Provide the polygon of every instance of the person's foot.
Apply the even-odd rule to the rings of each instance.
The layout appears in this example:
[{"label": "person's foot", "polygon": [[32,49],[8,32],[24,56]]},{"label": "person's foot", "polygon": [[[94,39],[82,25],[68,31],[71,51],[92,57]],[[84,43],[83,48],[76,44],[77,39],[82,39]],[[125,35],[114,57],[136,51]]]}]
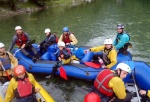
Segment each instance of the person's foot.
[{"label": "person's foot", "polygon": [[51,75],[49,75],[44,78],[48,79],[53,78],[53,76]]}]

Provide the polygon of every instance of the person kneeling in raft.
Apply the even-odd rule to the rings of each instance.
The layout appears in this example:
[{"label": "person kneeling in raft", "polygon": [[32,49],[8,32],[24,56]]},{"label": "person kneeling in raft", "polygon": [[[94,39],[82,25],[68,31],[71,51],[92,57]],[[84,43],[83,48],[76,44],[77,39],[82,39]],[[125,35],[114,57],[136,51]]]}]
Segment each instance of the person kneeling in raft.
[{"label": "person kneeling in raft", "polygon": [[35,86],[35,81],[36,81],[33,76],[32,74],[27,73],[25,67],[21,65],[19,65],[15,67],[14,70],[14,76],[11,80],[7,89],[6,94],[4,101],[5,102],[11,102],[15,96],[16,100],[15,102],[38,102],[35,95],[35,92],[37,92],[41,89],[33,87]]},{"label": "person kneeling in raft", "polygon": [[102,51],[102,54],[97,54],[93,55],[93,62],[103,64],[101,67],[104,68],[109,68],[109,69],[114,66],[117,62],[117,51],[116,51],[114,46],[112,45],[113,43],[111,39],[105,39],[104,41],[104,45],[103,46],[95,47],[85,50],[83,51],[86,53],[89,51],[94,52],[98,52]]},{"label": "person kneeling in raft", "polygon": [[132,98],[132,94],[128,92],[126,92],[125,86],[123,80],[128,74],[129,73],[131,72],[131,69],[127,64],[123,63],[119,63],[116,68],[115,72],[111,70],[107,69],[102,69],[98,74],[94,82],[94,86],[91,91],[92,92],[93,92],[99,95],[101,99],[102,102],[130,102],[130,101]]}]

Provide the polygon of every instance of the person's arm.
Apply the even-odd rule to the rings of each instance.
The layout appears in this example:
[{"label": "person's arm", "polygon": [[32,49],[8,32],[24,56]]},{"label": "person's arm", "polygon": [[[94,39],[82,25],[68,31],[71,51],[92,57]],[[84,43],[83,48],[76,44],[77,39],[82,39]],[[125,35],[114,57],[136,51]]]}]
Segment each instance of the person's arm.
[{"label": "person's arm", "polygon": [[116,46],[115,46],[118,51],[120,48],[121,48],[128,42],[127,39],[128,36],[125,34],[123,34],[120,38],[120,40]]},{"label": "person's arm", "polygon": [[14,97],[14,87],[13,89],[15,81],[13,78],[12,78],[6,91],[6,96],[5,94],[4,102],[11,102]]},{"label": "person's arm", "polygon": [[74,35],[72,34],[71,33],[69,37],[72,42],[70,42],[71,45],[75,45],[79,42],[78,41]]},{"label": "person's arm", "polygon": [[9,48],[8,51],[10,52],[13,48],[14,44],[15,45],[17,38],[17,36],[14,36],[11,43]]},{"label": "person's arm", "polygon": [[59,39],[58,42],[63,42],[63,34],[62,34]]},{"label": "person's arm", "polygon": [[111,50],[108,56],[108,58],[109,58],[111,63],[105,67],[109,68],[112,68],[117,62],[117,52],[115,50]]},{"label": "person's arm", "polygon": [[150,90],[148,90],[147,96],[150,98]]},{"label": "person's arm", "polygon": [[95,47],[88,49],[92,52],[99,52],[105,49],[103,48],[106,46],[98,46],[100,47]]},{"label": "person's arm", "polygon": [[8,52],[11,63],[11,68],[13,68],[18,65],[18,60],[9,52]]},{"label": "person's arm", "polygon": [[115,95],[120,99],[125,99],[126,95],[125,86],[123,81],[118,77],[115,77],[110,80],[108,85],[110,86],[108,87],[111,87]]},{"label": "person's arm", "polygon": [[28,34],[26,32],[25,35],[27,38],[29,42],[30,40],[30,38]]},{"label": "person's arm", "polygon": [[39,43],[39,45],[42,45],[45,41],[46,37],[42,42]]}]

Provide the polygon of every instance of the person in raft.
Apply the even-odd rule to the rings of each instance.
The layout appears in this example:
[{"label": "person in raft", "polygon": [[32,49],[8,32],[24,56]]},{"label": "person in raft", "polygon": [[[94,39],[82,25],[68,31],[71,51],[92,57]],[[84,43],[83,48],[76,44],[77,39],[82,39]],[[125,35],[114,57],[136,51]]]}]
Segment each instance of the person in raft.
[{"label": "person in raft", "polygon": [[[23,54],[29,58],[30,58],[34,61],[32,62],[36,62],[40,57],[40,56],[34,47],[30,44],[28,43],[31,41],[28,34],[25,32],[24,33],[21,26],[16,26],[15,29],[16,33],[14,37],[13,38],[8,51],[10,51],[14,48],[13,47],[15,44],[19,46],[19,48]],[[33,52],[34,55],[32,55],[27,51],[29,51]]]},{"label": "person in raft", "polygon": [[8,78],[11,78],[12,74],[12,71],[14,67],[18,65],[18,61],[10,52],[6,51],[5,50],[5,45],[2,43],[0,43],[0,82],[3,84],[11,79]]},{"label": "person in raft", "polygon": [[74,35],[74,34],[70,32],[68,27],[64,27],[63,29],[63,33],[60,37],[58,41],[59,42],[64,42],[67,48],[68,47],[72,47],[78,43],[78,41]]},{"label": "person in raft", "polygon": [[104,45],[98,47],[94,47],[83,51],[87,53],[89,51],[94,52],[98,52],[102,51],[102,54],[94,54],[93,57],[93,62],[102,64],[102,66],[100,67],[105,68],[109,68],[109,69],[114,66],[117,62],[117,52],[115,48],[112,44],[113,43],[111,39],[105,39],[104,41]]},{"label": "person in raft", "polygon": [[127,54],[127,51],[128,47],[132,47],[132,44],[128,41],[130,41],[130,37],[124,30],[124,25],[120,24],[118,24],[117,27],[117,31],[118,33],[113,43],[113,45],[117,48],[115,49],[119,50],[119,53]]},{"label": "person in raft", "polygon": [[57,38],[54,34],[52,34],[50,29],[48,28],[46,29],[45,30],[46,38],[41,42],[39,43],[38,47],[40,47],[40,53],[41,55],[46,52],[48,47],[53,44],[56,44],[58,39]]},{"label": "person in raft", "polygon": [[125,86],[123,80],[131,71],[130,67],[127,64],[123,63],[119,63],[116,68],[115,72],[111,70],[107,69],[102,69],[97,76],[94,82],[94,86],[91,91],[92,92],[93,92],[97,93],[100,97],[102,102],[131,102],[129,101],[133,98],[132,97],[131,93],[126,92]]},{"label": "person in raft", "polygon": [[27,73],[25,67],[21,65],[19,65],[15,67],[14,70],[14,76],[10,81],[8,88],[7,88],[5,97],[4,102],[11,102],[15,96],[16,100],[15,102],[38,102],[35,96],[35,93],[39,91],[40,90],[39,88],[35,88],[35,81],[36,81],[33,76],[32,74]]}]

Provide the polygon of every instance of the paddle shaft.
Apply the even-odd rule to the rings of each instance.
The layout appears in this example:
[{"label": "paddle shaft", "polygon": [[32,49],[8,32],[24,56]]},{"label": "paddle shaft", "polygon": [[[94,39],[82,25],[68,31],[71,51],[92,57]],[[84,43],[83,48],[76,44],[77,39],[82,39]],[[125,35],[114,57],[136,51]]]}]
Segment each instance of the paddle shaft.
[{"label": "paddle shaft", "polygon": [[138,98],[138,102],[141,102],[140,97],[138,91],[138,90],[135,79],[134,74],[133,72],[132,75],[133,79],[136,92]]},{"label": "paddle shaft", "polygon": [[9,75],[2,64],[1,65],[2,69],[3,69],[7,76],[10,81],[11,79]]}]

